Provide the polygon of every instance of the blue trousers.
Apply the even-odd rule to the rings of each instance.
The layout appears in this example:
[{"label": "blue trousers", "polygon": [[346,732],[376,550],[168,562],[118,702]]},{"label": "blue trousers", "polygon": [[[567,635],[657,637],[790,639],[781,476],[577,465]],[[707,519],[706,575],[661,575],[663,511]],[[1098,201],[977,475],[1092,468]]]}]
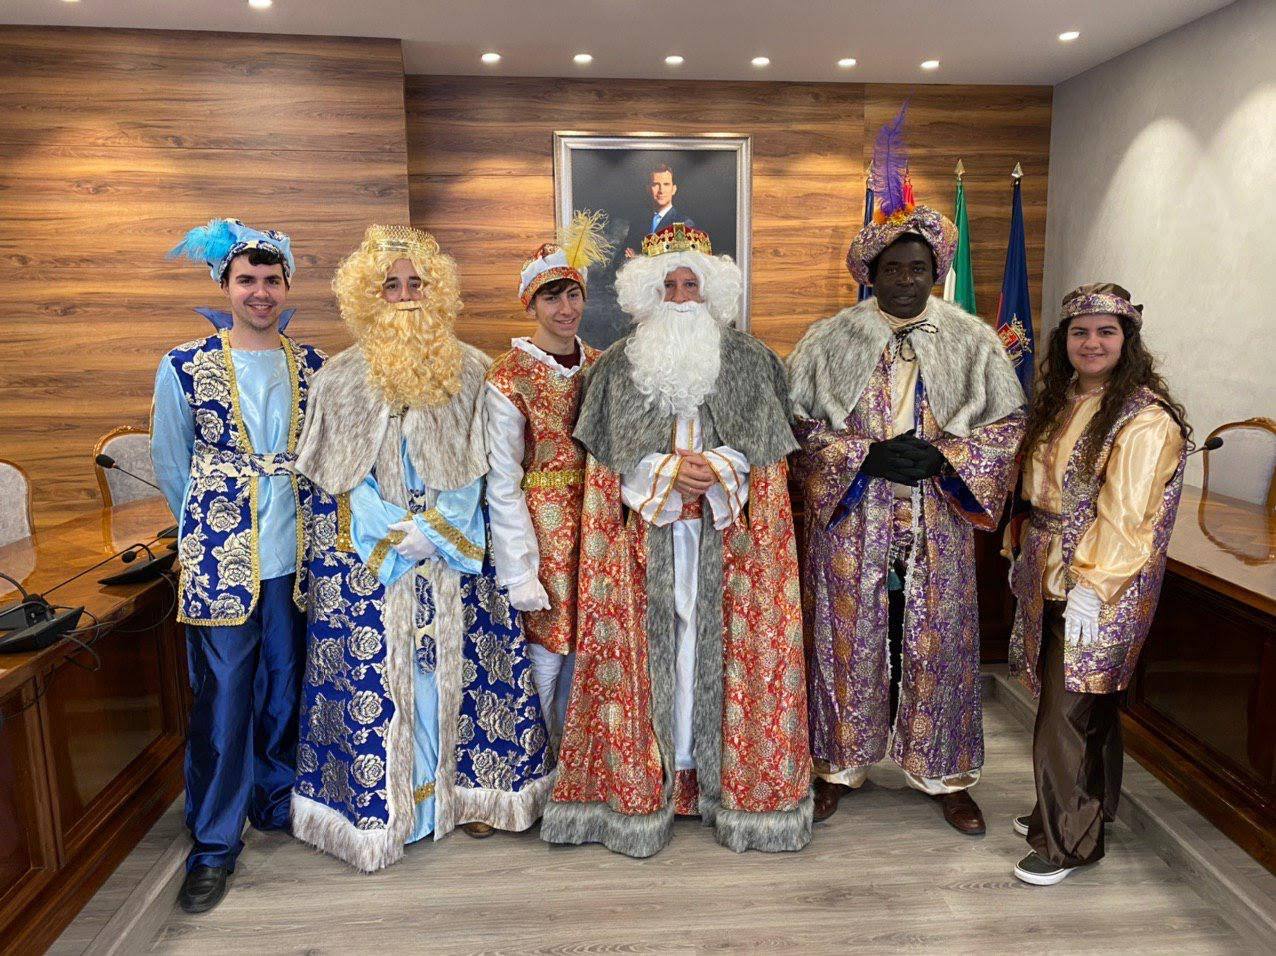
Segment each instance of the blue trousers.
[{"label": "blue trousers", "polygon": [[257,830],[280,829],[290,825],[290,794],[294,782],[301,683],[305,660],[305,618],[296,610],[292,598],[294,575],[262,580],[257,605],[246,624],[230,627],[187,627],[188,667],[193,696],[185,763],[186,797],[185,820],[195,842],[187,861],[187,871],[200,865],[233,868],[244,843],[240,839],[246,817]]}]

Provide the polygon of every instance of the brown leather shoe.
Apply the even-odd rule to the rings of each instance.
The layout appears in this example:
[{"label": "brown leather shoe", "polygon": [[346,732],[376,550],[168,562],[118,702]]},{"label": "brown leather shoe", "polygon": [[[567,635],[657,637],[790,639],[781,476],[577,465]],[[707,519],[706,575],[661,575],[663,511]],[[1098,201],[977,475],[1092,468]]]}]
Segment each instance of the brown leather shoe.
[{"label": "brown leather shoe", "polygon": [[986,828],[984,818],[980,809],[967,790],[962,790],[954,793],[936,795],[935,799],[940,803],[944,818],[952,827],[962,833],[973,836],[985,834]]},{"label": "brown leather shoe", "polygon": [[852,789],[844,785],[830,782],[820,778],[816,778],[813,785],[813,820],[817,822],[831,817],[836,811],[841,797]]},{"label": "brown leather shoe", "polygon": [[461,825],[461,829],[468,835],[477,839],[481,839],[489,837],[496,832],[495,828],[488,824],[481,822],[470,822]]}]

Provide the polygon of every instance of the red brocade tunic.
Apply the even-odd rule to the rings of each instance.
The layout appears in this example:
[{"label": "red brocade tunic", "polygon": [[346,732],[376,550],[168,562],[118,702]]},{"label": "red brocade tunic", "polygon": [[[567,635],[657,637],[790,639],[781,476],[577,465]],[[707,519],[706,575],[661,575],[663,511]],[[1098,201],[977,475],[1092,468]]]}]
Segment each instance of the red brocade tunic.
[{"label": "red brocade tunic", "polygon": [[[555,653],[566,654],[575,650],[577,609],[576,586],[579,555],[580,518],[584,487],[585,452],[572,438],[580,402],[582,372],[600,353],[581,343],[581,365],[568,371],[518,345],[495,362],[487,374],[488,386],[505,399],[522,420],[521,474],[516,478],[535,540],[530,540],[516,500],[503,500],[499,475],[489,475],[489,503],[491,508],[498,581],[508,587],[520,583],[537,574],[552,604],[548,610],[524,612],[522,618],[527,639]],[[516,418],[506,410],[497,422],[489,406],[489,435],[515,426]]]}]

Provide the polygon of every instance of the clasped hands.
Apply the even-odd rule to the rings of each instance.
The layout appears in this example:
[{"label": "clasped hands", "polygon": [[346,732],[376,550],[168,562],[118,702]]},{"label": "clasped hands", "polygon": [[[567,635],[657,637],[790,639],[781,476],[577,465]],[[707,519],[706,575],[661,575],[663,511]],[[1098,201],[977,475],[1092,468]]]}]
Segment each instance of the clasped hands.
[{"label": "clasped hands", "polygon": [[916,436],[914,429],[885,441],[874,442],[870,444],[868,453],[860,467],[860,473],[913,487],[920,481],[938,475],[946,463],[944,456],[933,444]]},{"label": "clasped hands", "polygon": [[702,454],[681,449],[675,449],[681,460],[673,486],[684,498],[695,499],[703,496],[717,480],[717,476],[708,462]]}]

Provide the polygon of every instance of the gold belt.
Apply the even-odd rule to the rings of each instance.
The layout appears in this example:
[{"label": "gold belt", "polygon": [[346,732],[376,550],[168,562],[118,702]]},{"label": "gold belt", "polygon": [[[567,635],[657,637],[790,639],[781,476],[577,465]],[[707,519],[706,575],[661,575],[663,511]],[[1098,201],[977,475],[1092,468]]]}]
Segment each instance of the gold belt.
[{"label": "gold belt", "polygon": [[557,489],[583,483],[585,474],[582,468],[572,470],[544,470],[532,471],[525,473],[521,483],[522,489]]}]

